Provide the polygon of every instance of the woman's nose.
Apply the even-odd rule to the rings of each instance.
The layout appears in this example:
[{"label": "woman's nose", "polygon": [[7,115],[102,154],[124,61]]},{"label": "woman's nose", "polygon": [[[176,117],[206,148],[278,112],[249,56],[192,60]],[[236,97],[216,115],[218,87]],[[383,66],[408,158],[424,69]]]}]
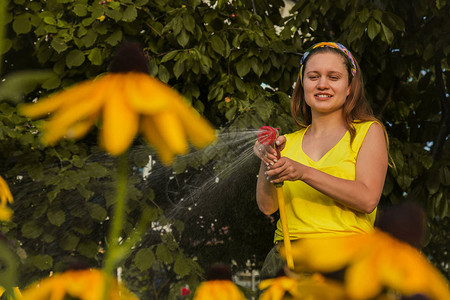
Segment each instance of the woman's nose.
[{"label": "woman's nose", "polygon": [[317,87],[320,89],[324,89],[328,87],[329,85],[327,78],[323,76],[321,76],[318,81],[317,83]]}]

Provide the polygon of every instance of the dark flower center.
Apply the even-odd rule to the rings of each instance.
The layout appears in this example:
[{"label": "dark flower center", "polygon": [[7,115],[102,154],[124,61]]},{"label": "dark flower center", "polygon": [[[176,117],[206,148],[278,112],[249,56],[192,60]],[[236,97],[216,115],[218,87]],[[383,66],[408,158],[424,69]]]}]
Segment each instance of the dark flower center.
[{"label": "dark flower center", "polygon": [[110,72],[115,73],[140,72],[147,74],[149,73],[148,65],[148,61],[140,47],[137,43],[125,42],[118,49],[116,54],[111,63],[110,68]]}]

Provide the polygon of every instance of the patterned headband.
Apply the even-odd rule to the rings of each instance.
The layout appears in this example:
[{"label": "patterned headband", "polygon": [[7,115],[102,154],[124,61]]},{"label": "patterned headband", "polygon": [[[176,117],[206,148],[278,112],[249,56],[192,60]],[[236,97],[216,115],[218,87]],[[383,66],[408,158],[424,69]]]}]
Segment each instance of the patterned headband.
[{"label": "patterned headband", "polygon": [[351,70],[352,76],[355,76],[356,72],[356,64],[354,59],[352,55],[349,50],[342,45],[343,44],[332,42],[323,42],[315,44],[306,51],[304,53],[301,59],[300,76],[301,83],[303,86],[303,68],[305,61],[313,49],[326,47],[331,48],[337,49],[342,52],[351,64],[352,66]]}]

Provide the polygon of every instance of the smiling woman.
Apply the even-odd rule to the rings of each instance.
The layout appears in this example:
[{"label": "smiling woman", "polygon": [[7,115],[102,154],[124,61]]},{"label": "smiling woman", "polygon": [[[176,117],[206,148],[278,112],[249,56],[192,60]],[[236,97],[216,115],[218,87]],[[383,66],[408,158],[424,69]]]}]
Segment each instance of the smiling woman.
[{"label": "smiling woman", "polygon": [[[293,133],[278,137],[276,143],[281,152],[281,158],[277,160],[275,148],[256,143],[254,149],[261,162],[257,188],[257,203],[262,212],[269,215],[278,210],[278,204],[273,183],[284,182],[283,194],[286,201],[286,213],[290,241],[308,238],[325,238],[373,232],[377,206],[381,195],[388,164],[387,139],[383,125],[375,118],[364,94],[361,71],[351,53],[341,44],[330,42],[323,42],[315,45],[305,52],[302,59],[298,78],[292,98],[291,109],[292,115],[301,129]],[[273,276],[284,264],[278,253],[278,246],[283,240],[283,229],[278,221],[274,239],[275,245],[265,261],[261,274],[261,278]]]}]

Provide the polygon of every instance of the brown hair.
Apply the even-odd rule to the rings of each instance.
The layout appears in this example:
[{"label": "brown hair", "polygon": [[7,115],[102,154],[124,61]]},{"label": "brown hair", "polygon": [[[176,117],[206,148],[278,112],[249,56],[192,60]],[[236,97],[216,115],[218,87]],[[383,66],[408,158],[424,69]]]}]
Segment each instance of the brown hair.
[{"label": "brown hair", "polygon": [[[356,130],[353,125],[354,122],[377,121],[381,126],[382,124],[374,115],[371,107],[365,96],[363,80],[360,68],[356,60],[354,61],[356,66],[356,73],[353,77],[351,71],[352,65],[343,52],[335,48],[323,47],[313,49],[303,63],[302,73],[304,72],[306,64],[311,57],[316,54],[329,52],[338,54],[342,57],[347,69],[347,73],[349,80],[350,92],[343,107],[343,115],[346,125],[351,137],[351,144],[356,136]],[[311,124],[312,120],[311,110],[305,101],[303,85],[302,84],[301,79],[304,75],[299,73],[293,93],[291,105],[291,113],[297,125],[304,128]]]}]

